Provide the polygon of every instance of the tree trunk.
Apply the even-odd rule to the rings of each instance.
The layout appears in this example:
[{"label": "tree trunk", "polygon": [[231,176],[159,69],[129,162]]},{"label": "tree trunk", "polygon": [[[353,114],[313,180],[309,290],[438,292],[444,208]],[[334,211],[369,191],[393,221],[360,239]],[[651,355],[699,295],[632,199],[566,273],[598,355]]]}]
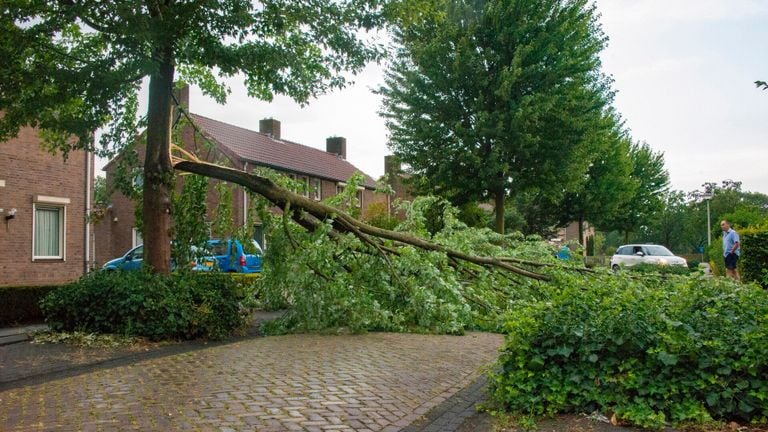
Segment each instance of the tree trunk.
[{"label": "tree trunk", "polygon": [[162,61],[158,68],[151,76],[149,84],[149,105],[147,119],[147,141],[144,168],[143,201],[143,217],[144,263],[160,274],[170,274],[171,240],[170,232],[171,224],[171,201],[170,196],[173,185],[173,167],[170,160],[171,124],[172,112],[171,95],[175,70],[171,50],[167,49],[155,54]]},{"label": "tree trunk", "polygon": [[624,242],[625,244],[629,243],[629,236],[630,232],[628,231],[624,231]]},{"label": "tree trunk", "polygon": [[502,188],[501,190],[495,192],[495,228],[498,233],[504,234],[505,230],[504,206],[505,200],[505,192]]},{"label": "tree trunk", "polygon": [[580,215],[578,218],[578,226],[579,244],[584,248],[586,247],[586,243],[584,240],[584,229],[583,227],[584,223],[583,216]]}]

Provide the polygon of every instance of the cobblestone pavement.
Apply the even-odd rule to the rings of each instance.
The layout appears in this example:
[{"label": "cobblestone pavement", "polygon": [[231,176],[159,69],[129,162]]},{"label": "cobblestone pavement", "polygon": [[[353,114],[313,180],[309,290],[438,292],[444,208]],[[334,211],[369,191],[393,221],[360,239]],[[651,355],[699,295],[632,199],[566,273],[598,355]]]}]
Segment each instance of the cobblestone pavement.
[{"label": "cobblestone pavement", "polygon": [[256,431],[317,430],[395,431],[405,428],[461,390],[476,381],[485,367],[495,361],[502,338],[499,334],[471,333],[462,337],[406,334],[371,333],[366,335],[339,336],[297,335],[251,339],[92,371],[78,375],[0,391],[0,431],[71,430],[179,430]]},{"label": "cobblestone pavement", "polygon": [[161,348],[161,344],[147,344],[115,348],[100,348],[80,347],[61,344],[35,344],[26,342],[0,347],[0,390],[13,385],[9,383],[31,377],[40,376],[56,372],[69,371],[85,366],[100,363],[118,358],[122,358],[137,354],[141,354]]}]

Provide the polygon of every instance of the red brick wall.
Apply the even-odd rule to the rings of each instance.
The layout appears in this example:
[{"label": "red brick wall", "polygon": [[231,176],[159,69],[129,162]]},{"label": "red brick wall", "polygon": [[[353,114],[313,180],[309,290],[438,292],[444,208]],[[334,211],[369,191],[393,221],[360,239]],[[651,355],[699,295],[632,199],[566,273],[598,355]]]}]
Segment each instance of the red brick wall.
[{"label": "red brick wall", "polygon": [[[86,184],[92,177],[86,175],[86,162],[89,157],[93,168],[93,157],[82,151],[71,152],[65,162],[62,155],[51,155],[41,149],[36,130],[29,128],[23,128],[16,139],[0,143],[0,180],[5,181],[5,186],[0,188],[0,207],[3,211],[0,215],[0,286],[58,284],[74,280],[83,275],[86,268],[85,240],[86,220]],[[33,199],[37,195],[67,198],[71,201],[66,206],[66,217],[65,226],[66,246],[65,259],[32,261]],[[17,208],[15,218],[6,221],[5,217],[11,208]]]}]

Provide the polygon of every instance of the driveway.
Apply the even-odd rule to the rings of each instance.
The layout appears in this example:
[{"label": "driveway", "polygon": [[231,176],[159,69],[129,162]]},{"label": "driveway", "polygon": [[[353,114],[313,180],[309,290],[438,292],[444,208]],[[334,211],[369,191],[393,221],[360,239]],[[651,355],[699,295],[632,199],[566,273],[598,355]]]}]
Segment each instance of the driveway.
[{"label": "driveway", "polygon": [[472,384],[496,358],[503,336],[483,333],[471,333],[461,337],[406,334],[372,333],[364,335],[338,336],[296,335],[250,339],[117,366],[106,365],[82,374],[8,388],[0,392],[0,431],[70,430],[213,430],[220,431],[353,430],[357,431],[402,430],[460,390]]}]

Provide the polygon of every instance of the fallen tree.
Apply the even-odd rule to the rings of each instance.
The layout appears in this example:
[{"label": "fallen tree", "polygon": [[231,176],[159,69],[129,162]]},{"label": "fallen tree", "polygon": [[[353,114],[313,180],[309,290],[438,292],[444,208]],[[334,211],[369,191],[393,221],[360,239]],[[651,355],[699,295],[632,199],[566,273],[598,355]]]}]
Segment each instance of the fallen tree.
[{"label": "fallen tree", "polygon": [[548,276],[511,264],[508,260],[491,257],[469,255],[403,232],[392,231],[374,227],[354,218],[340,209],[310,199],[278,186],[270,179],[231,168],[213,164],[199,160],[187,152],[183,152],[189,159],[172,157],[173,167],[178,170],[238,184],[257,194],[262,196],[281,209],[299,210],[311,215],[313,219],[299,213],[295,213],[294,221],[313,232],[321,220],[331,220],[336,231],[342,233],[352,233],[364,243],[369,245],[384,254],[393,253],[392,249],[381,244],[383,239],[432,251],[444,253],[451,258],[479,265],[500,268],[532,279],[545,281],[550,280]]}]

